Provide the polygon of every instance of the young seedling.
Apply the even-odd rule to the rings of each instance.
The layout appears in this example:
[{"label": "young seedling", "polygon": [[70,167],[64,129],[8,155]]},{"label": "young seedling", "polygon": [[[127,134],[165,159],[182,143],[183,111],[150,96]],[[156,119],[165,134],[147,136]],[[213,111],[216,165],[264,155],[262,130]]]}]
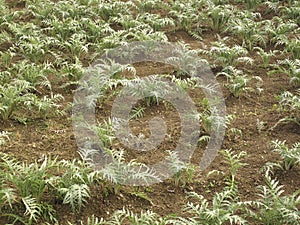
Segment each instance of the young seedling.
[{"label": "young seedling", "polygon": [[169,166],[171,172],[174,173],[174,176],[173,176],[176,187],[177,186],[182,185],[180,186],[185,187],[186,185],[187,184],[192,181],[192,179],[195,173],[195,166],[189,163],[186,163],[180,160],[178,156],[175,152],[169,151],[168,150],[169,155],[167,158]]},{"label": "young seedling", "polygon": [[300,84],[300,60],[298,59],[293,60],[289,59],[284,59],[286,60],[278,61],[278,63],[274,65],[271,65],[275,68],[274,69],[268,72],[268,75],[278,74],[282,73],[288,75],[290,78],[290,83],[293,84],[297,85]]},{"label": "young seedling", "polygon": [[[253,59],[247,56],[248,52],[247,49],[239,45],[235,45],[231,47],[226,45],[223,41],[217,41],[219,42],[214,42],[212,47],[208,50],[202,50],[199,52],[205,55],[210,56],[213,58],[214,62],[220,65],[225,68],[226,67],[230,66],[234,67],[241,63],[253,64]],[[224,38],[225,40],[228,38]]]},{"label": "young seedling", "polygon": [[276,52],[277,54],[278,52],[277,50],[266,52],[261,48],[259,47],[254,47],[253,50],[257,50],[257,54],[260,56],[263,63],[263,67],[266,68],[268,67],[271,59],[271,57],[275,56]]},{"label": "young seedling", "polygon": [[261,1],[259,0],[245,0],[247,10],[253,10],[253,11],[257,8]]},{"label": "young seedling", "polygon": [[202,195],[192,192],[188,193],[188,197],[194,199],[195,201],[186,203],[185,212],[192,216],[190,216],[187,218],[177,216],[176,219],[170,219],[170,224],[186,225],[199,224],[211,224],[220,225],[230,223],[243,225],[248,223],[238,212],[240,208],[241,203],[236,200],[238,200],[235,192],[228,190],[223,191],[215,194],[211,203]]},{"label": "young seedling", "polygon": [[207,12],[208,15],[211,20],[211,24],[212,30],[217,31],[221,31],[228,23],[233,14],[233,8],[232,8],[228,5],[216,5],[218,6],[214,6],[208,9]]},{"label": "young seedling", "polygon": [[1,131],[0,134],[0,146],[4,144],[6,140],[9,140],[9,135],[12,133],[5,131]]},{"label": "young seedling", "polygon": [[274,179],[270,176],[270,171],[266,171],[265,176],[266,185],[260,185],[258,188],[259,191],[257,200],[244,202],[243,206],[246,207],[247,216],[248,216],[252,219],[254,219],[255,223],[262,224],[278,225],[287,224],[298,224],[300,217],[299,211],[300,199],[299,191],[294,192],[290,195],[282,195],[284,191],[283,187],[278,180]]},{"label": "young seedling", "polygon": [[293,59],[299,59],[300,57],[300,40],[299,38],[295,38],[295,39],[288,40],[290,41],[286,44],[285,51],[288,52],[292,53],[292,54]]},{"label": "young seedling", "polygon": [[103,178],[106,179],[112,183],[115,194],[119,194],[118,193],[123,184],[130,184],[135,185],[141,182],[146,183],[157,182],[161,182],[160,178],[156,175],[154,171],[146,165],[142,163],[140,163],[135,160],[131,160],[128,162],[126,162],[124,156],[125,152],[123,149],[119,150],[107,150],[108,154],[111,156],[112,162],[108,164],[103,168],[99,170],[99,173],[102,174]]},{"label": "young seedling", "polygon": [[282,163],[276,163],[277,166],[286,171],[290,170],[300,163],[300,142],[293,145],[292,148],[289,148],[287,144],[285,142],[287,141],[281,141],[277,140],[272,142],[273,147],[275,152],[279,153],[282,160],[283,160]]},{"label": "young seedling", "polygon": [[28,108],[33,105],[37,97],[33,94],[29,92],[34,89],[30,84],[29,82],[22,80],[14,80],[13,82],[4,84],[5,85],[0,85],[0,116],[1,116],[3,120],[7,120],[12,117],[13,113],[23,108]]},{"label": "young seedling", "polygon": [[296,94],[294,94],[288,91],[286,91],[279,96],[279,101],[280,109],[285,111],[289,112],[291,116],[287,116],[279,120],[271,129],[272,130],[282,123],[286,123],[293,122],[299,125],[300,125],[300,90],[298,90]]},{"label": "young seedling", "polygon": [[235,97],[239,97],[241,94],[242,93],[251,89],[246,85],[250,82],[251,78],[248,75],[244,74],[242,70],[239,70],[231,66],[227,66],[229,67],[224,68],[222,72],[218,73],[217,76],[223,75],[227,77],[228,81],[228,82],[226,85],[226,86]]},{"label": "young seedling", "polygon": [[228,26],[227,27],[226,31],[229,31],[236,35],[243,42],[242,46],[247,48],[248,50],[252,51],[253,47],[257,46],[266,47],[267,43],[267,36],[265,30],[264,25],[262,22],[258,22],[256,21],[257,17],[260,17],[260,13],[259,15],[255,14],[251,14],[247,13],[249,14],[241,15],[240,17],[234,18],[230,21]]},{"label": "young seedling", "polygon": [[227,161],[228,161],[230,168],[231,175],[229,181],[228,186],[230,191],[234,191],[237,187],[236,176],[238,169],[248,164],[241,162],[241,159],[245,157],[247,155],[246,152],[242,151],[238,154],[234,154],[234,153],[231,149],[229,150],[222,150],[221,153],[225,156]]},{"label": "young seedling", "polygon": [[49,117],[52,116],[62,116],[66,113],[61,109],[62,107],[59,103],[64,100],[64,97],[60,94],[51,94],[50,97],[44,96],[40,99],[36,98],[35,102],[34,103],[34,108],[37,108],[37,110],[39,114],[44,120]]},{"label": "young seedling", "polygon": [[130,118],[131,119],[133,119],[142,118],[144,114],[145,110],[145,108],[141,106],[139,107],[137,107],[133,108]]}]

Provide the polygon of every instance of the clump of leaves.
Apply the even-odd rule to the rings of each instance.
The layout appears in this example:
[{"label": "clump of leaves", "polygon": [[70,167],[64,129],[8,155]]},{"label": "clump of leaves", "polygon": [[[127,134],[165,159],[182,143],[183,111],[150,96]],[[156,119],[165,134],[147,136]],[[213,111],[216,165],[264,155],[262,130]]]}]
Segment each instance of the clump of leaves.
[{"label": "clump of leaves", "polygon": [[193,36],[201,40],[201,36],[203,27],[203,24],[206,24],[208,19],[207,14],[202,12],[202,9],[210,6],[213,5],[211,1],[172,1],[171,8],[169,14],[175,17],[175,22],[177,26],[177,29],[183,29],[185,30]]},{"label": "clump of leaves", "polygon": [[271,129],[273,129],[279,125],[279,124],[284,123],[293,122],[299,125],[300,125],[300,90],[298,90],[296,94],[294,94],[288,91],[283,92],[279,97],[279,99],[280,109],[288,112],[292,116],[287,116],[279,120]]},{"label": "clump of leaves", "polygon": [[142,118],[144,114],[145,110],[145,108],[141,106],[137,106],[139,107],[134,107],[131,112],[130,119],[133,119]]},{"label": "clump of leaves", "polygon": [[223,29],[228,23],[229,20],[232,16],[233,12],[233,8],[232,8],[228,5],[219,5],[209,8],[207,12],[209,17],[211,20],[211,26],[214,31],[219,31]]},{"label": "clump of leaves", "polygon": [[[253,64],[253,59],[247,56],[249,54],[248,53],[247,49],[239,45],[229,46],[224,43],[224,41],[217,41],[219,42],[214,42],[212,47],[208,50],[201,50],[200,53],[212,57],[214,61],[214,63],[223,67],[231,66],[235,66],[241,63]],[[224,38],[225,40],[229,38]]]},{"label": "clump of leaves", "polygon": [[142,79],[141,78],[137,78],[128,82],[126,86],[129,88],[128,91],[131,95],[138,98],[145,99],[145,102],[147,106],[152,106],[150,105],[156,104],[158,105],[162,100],[165,95],[171,94],[172,89],[169,84],[161,79],[159,75],[151,75],[153,76],[149,76]]},{"label": "clump of leaves", "polygon": [[286,60],[278,61],[278,63],[274,65],[271,65],[275,68],[268,73],[269,75],[276,74],[285,74],[289,76],[290,78],[290,83],[297,85],[299,85],[300,83],[300,60],[298,59],[293,60],[289,59],[284,59]]},{"label": "clump of leaves", "polygon": [[300,39],[294,38],[296,39],[291,39],[286,45],[285,51],[290,52],[292,53],[293,59],[299,59],[300,57]]},{"label": "clump of leaves", "polygon": [[170,168],[171,173],[174,173],[173,178],[176,186],[178,186],[180,185],[184,187],[187,184],[192,181],[194,175],[196,170],[195,166],[190,163],[187,163],[180,160],[176,152],[168,151],[169,155],[166,159],[167,159],[169,168]]},{"label": "clump of leaves", "polygon": [[[300,202],[300,198],[299,191],[297,191],[292,194],[288,196],[283,196],[283,186],[279,184],[279,181],[271,178],[268,170],[265,175],[265,179],[266,185],[262,185],[258,187],[259,193],[259,199],[255,201],[246,202],[244,203],[252,207],[247,207],[247,215],[254,219],[258,223],[273,225],[292,224],[299,224],[300,215],[299,208]],[[254,211],[251,210],[254,206]]]},{"label": "clump of leaves", "polygon": [[160,182],[160,179],[153,170],[146,165],[142,163],[137,162],[136,160],[132,160],[128,162],[125,161],[124,153],[125,153],[123,149],[119,150],[107,150],[107,154],[109,154],[112,160],[111,162],[107,164],[104,168],[100,169],[99,171],[105,179],[109,180],[113,184],[113,188],[116,194],[120,190],[121,185],[128,184],[136,186],[136,185],[155,182]]},{"label": "clump of leaves", "polygon": [[236,177],[238,169],[248,164],[241,162],[241,159],[247,155],[246,152],[242,151],[237,154],[233,154],[235,153],[231,150],[222,150],[222,152],[221,152],[225,157],[228,162],[230,169],[231,175],[228,183],[231,190],[234,190],[237,186]]},{"label": "clump of leaves", "polygon": [[229,25],[227,26],[226,31],[230,31],[232,34],[237,35],[237,36],[243,43],[242,47],[243,46],[252,51],[253,47],[257,46],[266,47],[268,39],[265,29],[262,22],[256,20],[260,17],[260,13],[249,13],[239,12],[240,15],[238,15],[234,17],[229,21]]},{"label": "clump of leaves", "polygon": [[290,170],[300,163],[300,143],[295,143],[290,149],[289,147],[286,143],[286,141],[281,141],[277,140],[272,142],[274,149],[275,152],[279,153],[280,156],[282,160],[282,163],[276,163],[275,165],[279,167],[283,170],[288,171],[286,170]]},{"label": "clump of leaves", "polygon": [[270,50],[269,52],[265,52],[262,48],[258,47],[255,47],[252,49],[257,50],[257,54],[260,56],[263,63],[263,67],[268,67],[271,59],[271,57],[275,56],[275,54],[279,51],[275,50],[274,51]]},{"label": "clump of leaves", "polygon": [[224,68],[222,72],[218,73],[217,76],[223,75],[227,78],[228,82],[226,85],[226,86],[229,90],[235,97],[239,97],[243,91],[244,92],[251,89],[247,86],[251,79],[248,75],[244,74],[244,72],[231,66],[227,66],[229,67]]},{"label": "clump of leaves", "polygon": [[38,64],[27,62],[29,61],[24,60],[19,63],[15,64],[14,65],[11,69],[15,73],[17,73],[18,77],[20,80],[24,80],[30,83],[34,88],[38,88],[40,86],[45,87],[51,90],[51,84],[47,76],[50,72],[54,72],[53,71],[52,65],[47,63],[42,64]]},{"label": "clump of leaves", "polygon": [[92,171],[88,165],[80,160],[69,161],[53,159],[45,157],[42,162],[35,161],[34,163],[22,163],[13,158],[5,154],[0,154],[0,206],[1,216],[13,219],[15,224],[16,221],[26,224],[39,223],[42,219],[53,223],[57,223],[56,212],[48,197],[50,193],[53,201],[61,201],[65,204],[70,204],[72,210],[76,211],[83,207],[90,195],[90,187],[93,183],[101,180],[101,175],[96,171]]},{"label": "clump of leaves", "polygon": [[255,10],[258,5],[259,5],[261,1],[259,0],[245,0],[246,6],[247,9],[250,10]]},{"label": "clump of leaves", "polygon": [[225,190],[215,194],[211,203],[201,195],[194,192],[190,192],[188,197],[195,199],[196,203],[192,202],[188,202],[186,208],[185,206],[185,211],[191,215],[187,218],[179,217],[175,220],[171,220],[172,224],[182,225],[207,224],[214,224],[219,225],[227,223],[236,224],[247,224],[247,222],[242,216],[238,215],[238,211],[240,207],[235,191]]},{"label": "clump of leaves", "polygon": [[[216,129],[218,131],[222,130],[223,128],[227,128],[230,124],[234,118],[234,116],[230,114],[229,114],[225,116],[221,116],[219,113],[219,109],[215,106],[214,106],[212,101],[210,104],[209,99],[205,98],[203,99],[202,99],[200,103],[202,107],[202,109],[200,112],[196,112],[192,115],[191,116],[195,117],[200,123],[202,127],[206,134],[210,134],[212,133],[212,129]],[[198,140],[200,141],[204,138],[205,141],[206,137],[202,136],[203,137]]]},{"label": "clump of leaves", "polygon": [[[116,224],[114,225],[121,224],[132,224],[136,225],[153,224],[165,225],[169,224],[169,220],[167,218],[163,218],[161,217],[157,214],[149,210],[145,211],[141,211],[140,213],[135,213],[127,209],[124,208],[120,210],[116,210],[113,214],[109,219],[105,220],[103,218],[99,219],[96,217],[94,215],[88,218],[86,223],[85,224],[82,220],[80,223],[82,225],[86,224],[87,225],[96,225],[109,224],[111,225]],[[68,225],[73,225],[72,223],[68,222]]]},{"label": "clump of leaves", "polygon": [[115,138],[113,131],[112,124],[112,122],[110,118],[107,120],[105,120],[101,123],[100,123],[95,127],[97,134],[101,141],[104,147],[109,148],[112,144],[112,143]]},{"label": "clump of leaves", "polygon": [[35,103],[34,101],[34,106],[37,110],[40,116],[41,116],[45,119],[50,116],[53,115],[57,115],[62,116],[66,113],[61,109],[61,105],[59,103],[65,98],[60,94],[51,94],[51,96],[49,97],[45,96],[41,99],[36,98]]},{"label": "clump of leaves", "polygon": [[4,84],[5,85],[0,85],[0,115],[3,120],[7,120],[12,117],[13,113],[19,110],[28,108],[35,103],[36,96],[33,94],[29,92],[34,89],[33,88],[30,83],[24,80],[14,80],[13,82]]},{"label": "clump of leaves", "polygon": [[31,164],[21,163],[16,160],[11,158],[4,154],[1,154],[1,161],[0,165],[2,173],[0,173],[1,181],[1,191],[3,195],[3,202],[0,203],[0,207],[9,206],[10,210],[15,210],[16,205],[19,205],[24,212],[24,216],[19,216],[16,212],[12,213],[8,211],[3,212],[5,216],[10,217],[25,224],[31,224],[32,222],[36,222],[43,217],[49,217],[52,222],[56,222],[55,215],[55,211],[51,205],[42,201],[48,186],[48,183],[52,169],[59,167],[57,161],[45,158],[45,159],[40,166],[37,162]]},{"label": "clump of leaves", "polygon": [[0,134],[0,146],[4,144],[6,139],[7,141],[9,138],[10,132],[5,131],[1,131]]}]

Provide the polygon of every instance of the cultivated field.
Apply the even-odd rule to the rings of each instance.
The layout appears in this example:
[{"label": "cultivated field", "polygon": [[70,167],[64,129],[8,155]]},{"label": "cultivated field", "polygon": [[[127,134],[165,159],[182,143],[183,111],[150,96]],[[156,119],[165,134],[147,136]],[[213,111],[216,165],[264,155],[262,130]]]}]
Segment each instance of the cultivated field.
[{"label": "cultivated field", "polygon": [[[131,0],[0,0],[0,224],[62,224],[66,225],[131,224],[139,225],[150,224],[264,224],[269,225],[300,224],[300,5],[300,1],[224,0]],[[138,41],[153,56],[153,48],[146,43],[172,43],[177,56],[163,61],[146,61],[123,64],[113,60],[96,61],[111,49],[128,46]],[[172,103],[162,96],[175,95],[165,83],[171,83],[176,90],[189,96],[195,110],[189,115],[192,127],[195,123],[199,128],[196,133],[191,133],[196,147],[189,158],[184,162],[185,153],[175,151],[182,136],[186,120]],[[93,108],[96,124],[80,123],[82,132],[74,133],[74,118],[80,122],[80,117],[74,117],[74,96],[78,87],[84,88],[85,74],[93,63],[100,63],[95,81],[101,93],[89,94],[81,109]],[[124,88],[133,96],[140,99],[131,107],[129,124],[131,131],[131,137],[118,135],[116,129],[116,118],[111,114],[114,103]],[[193,76],[185,68],[195,68],[195,60],[199,60],[206,66],[220,88],[226,108],[226,116],[216,116],[215,102],[207,96],[207,92],[215,93],[217,86],[204,85],[201,75]],[[206,169],[200,170],[199,165],[208,144],[214,142],[214,132],[221,132],[225,128],[225,135],[217,155]],[[173,176],[163,178],[150,166],[162,161]],[[101,150],[88,137],[82,146],[77,135],[88,136],[89,132],[93,132],[102,143]],[[149,150],[143,149],[144,140],[155,134],[153,141],[162,138],[161,142]],[[128,60],[133,58],[134,48],[127,51],[121,51],[119,57]],[[165,134],[162,126],[151,127],[157,115],[164,120]],[[111,160],[104,166],[99,165],[100,157]],[[97,155],[90,162],[91,154],[96,150]]]}]

